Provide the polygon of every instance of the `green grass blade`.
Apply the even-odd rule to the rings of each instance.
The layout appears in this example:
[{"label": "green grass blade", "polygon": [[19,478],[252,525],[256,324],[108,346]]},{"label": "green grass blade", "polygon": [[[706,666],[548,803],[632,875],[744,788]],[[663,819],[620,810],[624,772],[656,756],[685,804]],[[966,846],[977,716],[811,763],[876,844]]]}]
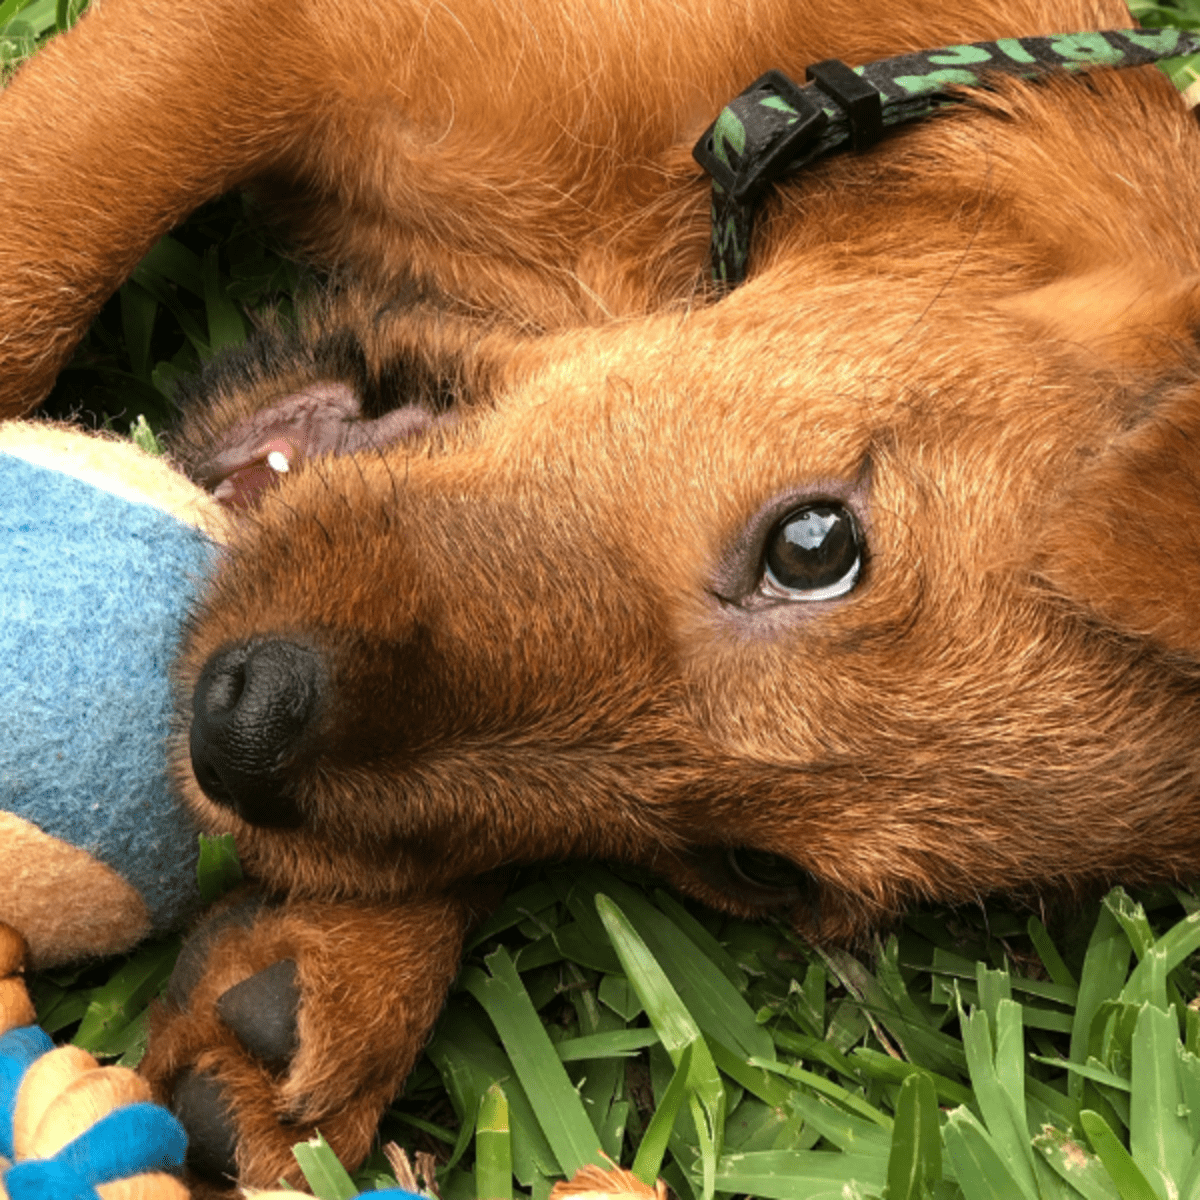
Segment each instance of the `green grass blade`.
[{"label": "green grass blade", "polygon": [[946,1155],[953,1167],[954,1176],[967,1200],[1015,1200],[1029,1195],[1027,1187],[1016,1178],[994,1142],[968,1109],[960,1107],[950,1114],[943,1129],[943,1138]]},{"label": "green grass blade", "polygon": [[740,993],[744,993],[748,985],[747,975],[728,952],[670,893],[657,889],[654,894],[655,903],[670,920],[687,935],[690,940],[703,952],[706,958],[718,967]]},{"label": "green grass blade", "polygon": [[617,1057],[630,1057],[640,1050],[658,1043],[658,1034],[652,1029],[637,1028],[613,1031],[565,1040],[556,1044],[555,1049],[561,1061],[566,1062]]},{"label": "green grass blade", "polygon": [[1122,1200],[1162,1200],[1156,1192],[1109,1126],[1097,1112],[1083,1109],[1080,1114],[1080,1122],[1094,1149],[1114,1183]]},{"label": "green grass blade", "polygon": [[1091,1058],[1088,1064],[1076,1064],[1063,1059],[1053,1059],[1037,1055],[1030,1055],[1032,1060],[1066,1071],[1076,1073],[1094,1082],[1123,1091],[1130,1091],[1129,1081],[1097,1065],[1097,1060]]},{"label": "green grass blade", "polygon": [[887,1171],[889,1200],[922,1200],[923,1191],[942,1178],[941,1140],[937,1096],[933,1082],[925,1072],[916,1072],[904,1080],[898,1095]]},{"label": "green grass blade", "polygon": [[747,1195],[765,1200],[814,1200],[818,1197],[843,1197],[855,1194],[855,1189],[878,1196],[887,1183],[887,1159],[878,1157],[827,1153],[819,1151],[761,1151],[730,1154],[721,1159],[716,1172],[715,1183],[719,1192]]},{"label": "green grass blade", "polygon": [[1115,887],[1104,897],[1103,906],[1117,919],[1129,940],[1136,956],[1140,962],[1154,945],[1156,938],[1142,905],[1135,901],[1122,887]]},{"label": "green grass blade", "polygon": [[92,992],[87,1009],[72,1042],[96,1055],[123,1054],[128,1048],[127,1032],[130,1025],[139,1019],[148,1002],[159,994],[169,978],[179,951],[179,938],[172,938],[162,942],[151,943],[138,949],[105,984]]},{"label": "green grass blade", "polygon": [[144,383],[150,383],[150,346],[159,305],[155,297],[132,280],[120,288],[119,295],[123,332],[132,373]]},{"label": "green grass blade", "polygon": [[293,1154],[314,1196],[321,1200],[352,1200],[359,1195],[357,1187],[319,1131],[311,1140],[293,1145]]},{"label": "green grass blade", "polygon": [[1163,979],[1181,963],[1190,954],[1200,948],[1200,911],[1186,917],[1174,926],[1155,943],[1154,953],[1147,955],[1130,976],[1129,980],[1121,994],[1121,999],[1130,1003],[1140,1003],[1145,1000],[1151,1000],[1165,1008],[1165,999],[1161,1004],[1151,992],[1157,989],[1151,982],[1152,972],[1156,978],[1160,972]]},{"label": "green grass blade", "polygon": [[795,1087],[775,1073],[764,1069],[738,1057],[719,1043],[714,1043],[710,1048],[715,1065],[749,1093],[776,1109],[785,1109]]},{"label": "green grass blade", "polygon": [[204,287],[204,299],[210,345],[213,355],[226,348],[242,345],[246,339],[245,325],[236,303],[228,297],[219,273],[217,246],[209,246],[202,261],[202,272]]},{"label": "green grass blade", "polygon": [[1176,1050],[1178,1071],[1184,1106],[1186,1107],[1189,1131],[1194,1144],[1200,1144],[1200,1058],[1177,1043]]},{"label": "green grass blade", "polygon": [[[705,1135],[712,1140],[714,1160],[720,1158],[726,1103],[724,1086],[708,1046],[697,1023],[672,986],[665,972],[620,907],[605,895],[595,895],[595,905],[624,969],[665,1049],[677,1068],[685,1048],[691,1048],[691,1064],[688,1077],[688,1093],[694,1093],[704,1107],[708,1134],[700,1133],[702,1146]],[[718,973],[718,978],[728,987],[728,980]]]},{"label": "green grass blade", "polygon": [[205,904],[213,903],[227,892],[242,883],[243,876],[233,834],[229,833],[217,836],[199,835],[199,857],[197,865],[197,881],[200,894]]},{"label": "green grass blade", "polygon": [[507,951],[502,947],[486,958],[491,977],[478,970],[465,971],[461,983],[480,1002],[495,1026],[502,1043],[563,1174],[569,1177],[587,1163],[603,1163],[596,1133]]},{"label": "green grass blade", "polygon": [[826,1101],[806,1094],[797,1088],[789,1098],[788,1105],[825,1138],[846,1153],[871,1154],[886,1158],[891,1150],[892,1133],[871,1122],[854,1116]]},{"label": "green grass blade", "polygon": [[504,1091],[499,1084],[493,1084],[483,1096],[477,1122],[475,1175],[477,1200],[512,1200],[512,1154],[508,1106]]},{"label": "green grass blade", "polygon": [[199,299],[203,299],[206,292],[201,258],[168,234],[159,240],[141,260],[139,270],[154,273],[184,289]]},{"label": "green grass blade", "polygon": [[[1025,1061],[1023,1007],[1010,999],[1000,1000],[996,1011],[995,1054],[994,1058],[996,1078],[1009,1103],[1022,1144],[1027,1146],[1027,1118],[1025,1092]],[[1031,1152],[1028,1157],[1031,1171],[1034,1165]]]},{"label": "green grass blade", "polygon": [[1061,1180],[1065,1181],[1086,1200],[1121,1200],[1121,1194],[1101,1161],[1061,1129],[1044,1129],[1033,1140],[1033,1147]]},{"label": "green grass blade", "polygon": [[482,1096],[493,1082],[502,1081],[508,1101],[514,1173],[523,1186],[529,1187],[536,1179],[559,1174],[558,1162],[510,1061],[461,1003],[450,1003],[426,1052],[439,1072],[462,1123],[448,1166],[456,1164],[471,1142]]},{"label": "green grass blade", "polygon": [[655,907],[643,894],[613,878],[606,890],[649,951],[696,1024],[708,1038],[719,1041],[745,1057],[775,1058],[775,1050],[770,1034],[758,1024],[754,1009],[725,974],[682,929]]},{"label": "green grass blade", "polygon": [[1151,1181],[1161,1181],[1164,1194],[1176,1191],[1188,1168],[1194,1146],[1185,1115],[1181,1115],[1182,1099],[1178,1066],[1179,1032],[1174,1011],[1166,1012],[1147,1003],[1140,1013],[1133,1035],[1130,1104],[1130,1153],[1141,1172]]},{"label": "green grass blade", "polygon": [[632,1173],[648,1186],[653,1186],[661,1171],[669,1140],[679,1112],[689,1089],[688,1078],[691,1070],[694,1042],[683,1047],[673,1075],[646,1129],[633,1164]]},{"label": "green grass blade", "polygon": [[807,1086],[813,1090],[836,1101],[850,1111],[863,1117],[877,1125],[890,1134],[892,1127],[892,1120],[867,1101],[823,1076],[796,1066],[753,1059],[750,1064]]},{"label": "green grass blade", "polygon": [[[1086,1064],[1090,1052],[1090,1041],[1093,1021],[1102,1004],[1112,1001],[1119,993],[1125,981],[1132,951],[1128,938],[1117,919],[1107,907],[1101,907],[1086,951],[1071,1034],[1069,1057],[1072,1062]],[[1081,1076],[1073,1074],[1069,1077],[1068,1092],[1076,1113],[1082,1101],[1084,1081]]]},{"label": "green grass blade", "polygon": [[720,1113],[722,1124],[714,1129],[709,1121],[708,1116],[698,1096],[693,1091],[688,1098],[691,1112],[700,1150],[700,1160],[702,1191],[702,1200],[713,1200],[715,1189],[715,1176],[717,1157],[717,1145],[723,1137],[724,1123],[724,1112]]},{"label": "green grass blade", "polygon": [[953,1080],[866,1047],[858,1047],[849,1058],[860,1074],[870,1079],[880,1079],[891,1083],[900,1084],[913,1075],[920,1073],[929,1078],[934,1087],[939,1100],[951,1105],[973,1104],[975,1100],[972,1090]]},{"label": "green grass blade", "polygon": [[1060,1129],[1046,1128],[1033,1139],[1033,1146],[1059,1177],[1087,1200],[1120,1200],[1120,1194],[1100,1159]]},{"label": "green grass blade", "polygon": [[1031,916],[1027,923],[1027,933],[1051,981],[1057,985],[1071,988],[1077,992],[1078,982],[1064,961],[1042,922],[1036,916]]},{"label": "green grass blade", "polygon": [[[1020,1080],[1021,1108],[1019,1113],[997,1073],[987,1012],[977,1008],[969,1018],[960,1016],[964,1045],[975,1095],[989,1135],[989,1141],[1022,1194],[1030,1200],[1037,1198],[1037,1187],[1023,1105],[1023,1064],[1019,1059],[1014,1069]],[[960,1153],[969,1153],[970,1161],[976,1161],[981,1153],[978,1140],[972,1132],[966,1132],[960,1148]],[[1000,1001],[1011,1006],[1012,1001]]]},{"label": "green grass blade", "polygon": [[130,425],[129,435],[131,440],[146,453],[156,456],[164,455],[164,449],[144,415],[140,415]]}]

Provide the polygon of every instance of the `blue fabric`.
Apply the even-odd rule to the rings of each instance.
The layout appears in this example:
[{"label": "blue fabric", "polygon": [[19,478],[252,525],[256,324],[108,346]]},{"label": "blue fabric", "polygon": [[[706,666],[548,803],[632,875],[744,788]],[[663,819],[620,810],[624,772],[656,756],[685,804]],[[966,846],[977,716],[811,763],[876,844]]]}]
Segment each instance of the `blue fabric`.
[{"label": "blue fabric", "polygon": [[32,1161],[14,1165],[5,1175],[3,1181],[11,1200],[100,1200],[98,1193],[67,1164],[53,1159]]},{"label": "blue fabric", "polygon": [[190,601],[216,555],[207,536],[149,505],[126,501],[65,475],[0,452],[0,805],[51,835],[82,848],[127,879],[144,898],[156,931],[178,926],[198,905],[195,877],[197,841],[195,828],[171,799],[163,749],[172,710],[168,671]]},{"label": "blue fabric", "polygon": [[146,1102],[115,1109],[65,1146],[51,1159],[22,1161],[12,1166],[3,1178],[11,1200],[94,1200],[94,1186],[150,1171],[178,1171],[182,1168],[188,1140],[180,1122],[164,1108]]},{"label": "blue fabric", "polygon": [[0,1037],[0,1156],[11,1159],[14,1155],[13,1140],[13,1116],[19,1087],[26,1072],[33,1062],[54,1047],[52,1041],[39,1027],[29,1026],[12,1029]]}]

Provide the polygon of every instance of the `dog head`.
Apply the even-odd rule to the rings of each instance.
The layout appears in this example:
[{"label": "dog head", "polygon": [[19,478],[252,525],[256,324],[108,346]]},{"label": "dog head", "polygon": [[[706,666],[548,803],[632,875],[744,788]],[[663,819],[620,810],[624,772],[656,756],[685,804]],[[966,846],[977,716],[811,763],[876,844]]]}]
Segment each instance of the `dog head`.
[{"label": "dog head", "polygon": [[[401,311],[353,298],[315,321],[298,349],[267,341],[203,385],[218,427],[250,409],[283,405],[405,415],[398,441],[312,462],[252,510],[192,628],[181,661],[176,773],[187,801],[209,828],[234,830],[251,870],[281,889],[328,896],[404,895],[522,861],[598,855],[646,865],[696,896],[738,912],[785,911],[812,936],[847,936],[911,900],[1190,874],[1200,868],[1200,651],[1193,618],[1200,587],[1196,322],[1199,279],[1195,146],[1141,129],[1158,83],[1099,76],[1088,84],[1010,85],[864,159],[841,158],[785,190],[765,213],[754,276],[728,297],[535,336],[419,304]],[[1182,195],[1160,196],[1151,254],[1140,211],[1106,159],[1136,134],[1171,144],[1145,161],[1140,179],[1183,178]],[[704,203],[698,179],[687,211]]]}]

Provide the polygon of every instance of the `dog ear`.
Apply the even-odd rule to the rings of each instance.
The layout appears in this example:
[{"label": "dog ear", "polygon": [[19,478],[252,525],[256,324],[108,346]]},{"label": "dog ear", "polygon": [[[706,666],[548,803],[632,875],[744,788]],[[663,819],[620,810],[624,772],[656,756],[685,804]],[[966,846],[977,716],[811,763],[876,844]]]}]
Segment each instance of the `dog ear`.
[{"label": "dog ear", "polygon": [[1162,648],[1200,659],[1200,385],[1173,388],[1143,423],[1117,436],[1067,489],[1051,511],[1040,542],[1037,574],[1057,591],[1091,610],[1117,631],[1156,642]]},{"label": "dog ear", "polygon": [[1052,340],[1076,349],[1084,360],[1110,368],[1158,371],[1179,358],[1181,349],[1194,352],[1200,332],[1200,277],[1186,277],[1167,267],[1140,263],[1108,266],[1072,273],[1006,300],[1000,307],[1029,326],[1035,339]]}]

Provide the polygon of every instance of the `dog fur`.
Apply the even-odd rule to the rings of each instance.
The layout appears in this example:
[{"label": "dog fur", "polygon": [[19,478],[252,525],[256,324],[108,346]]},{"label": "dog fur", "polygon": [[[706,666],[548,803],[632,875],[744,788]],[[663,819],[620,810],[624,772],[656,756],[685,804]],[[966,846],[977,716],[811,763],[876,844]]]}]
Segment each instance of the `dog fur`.
[{"label": "dog fur", "polygon": [[[946,43],[1129,25],[1123,6],[1103,0],[755,4],[515,0],[327,4],[318,0],[107,0],[23,69],[0,100],[0,374],[5,412],[35,403],[97,308],[159,235],[199,203],[237,185],[253,187],[288,226],[300,251],[338,270],[341,285],[294,341],[270,333],[202,378],[179,453],[199,478],[221,479],[223,454],[328,413],[357,453],[315,458],[248,512],[180,657],[179,791],[205,828],[235,833],[244,863],[270,899],[231,909],[195,938],[181,982],[158,1020],[144,1069],[165,1098],[199,1075],[220,1084],[242,1181],[262,1186],[289,1170],[289,1145],[318,1123],[348,1162],[365,1155],[379,1113],[413,1064],[455,970],[464,930],[511,864],[587,856],[640,864],[705,902],[746,915],[783,911],[811,938],[849,938],[919,899],[1078,890],[1106,880],[1188,879],[1200,871],[1200,491],[1197,327],[1200,316],[1200,138],[1180,98],[1154,68],[994,86],[862,153],[830,157],[774,190],[759,219],[748,282],[722,298],[705,285],[709,191],[689,148],[726,101],[769,66],[802,79],[805,64],[832,56],[854,63]],[[306,678],[311,702],[272,779],[291,824],[208,797],[196,778],[192,707],[215,663],[244,664],[265,645]],[[782,518],[817,498],[851,514],[865,541],[861,578],[846,595],[814,602],[763,590],[763,549]],[[284,1071],[267,1072],[223,1014],[221,997],[279,961],[296,963],[296,1047]],[[739,867],[767,856],[787,865],[775,879]]]}]

